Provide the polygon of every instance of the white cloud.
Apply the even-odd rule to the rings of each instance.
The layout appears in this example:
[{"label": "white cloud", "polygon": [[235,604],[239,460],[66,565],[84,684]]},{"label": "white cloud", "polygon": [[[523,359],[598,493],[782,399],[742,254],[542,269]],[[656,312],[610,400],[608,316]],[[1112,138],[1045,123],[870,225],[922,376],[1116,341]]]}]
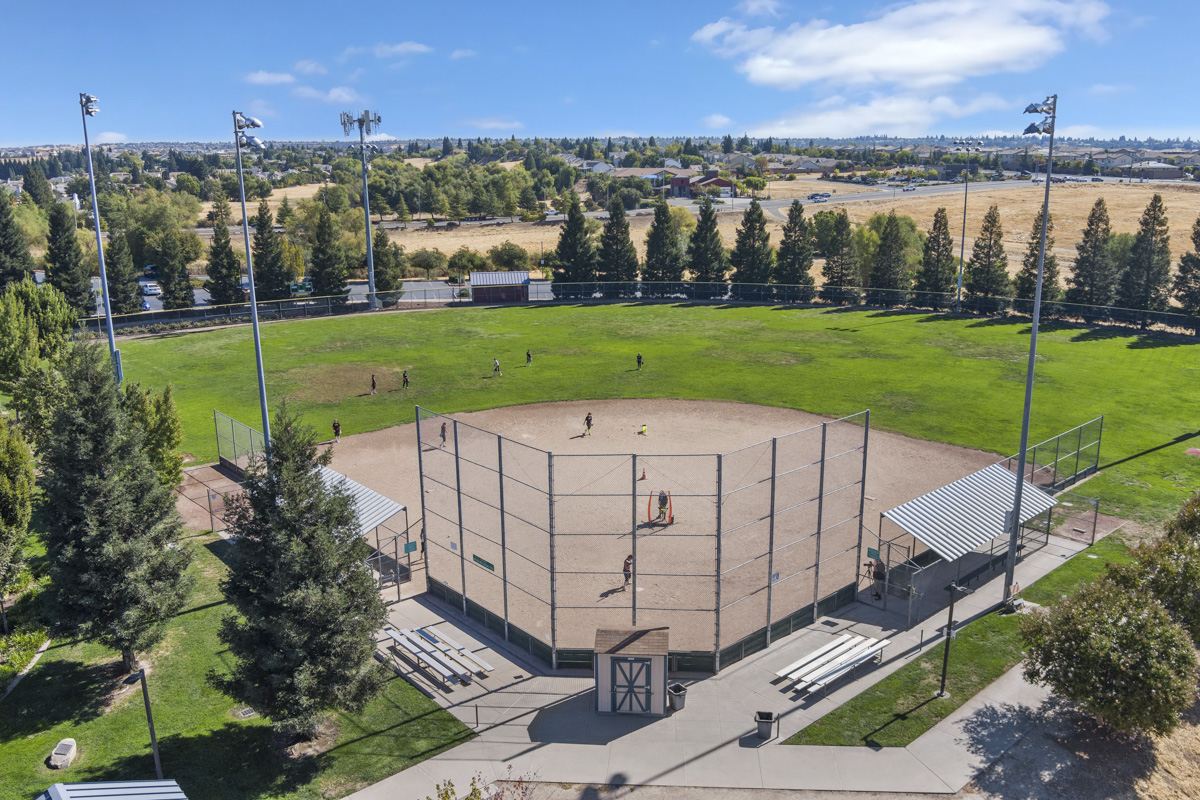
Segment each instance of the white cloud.
[{"label": "white cloud", "polygon": [[816,82],[858,86],[901,85],[908,91],[944,87],[978,75],[1030,71],[1064,49],[1066,35],[1075,31],[1098,41],[1106,37],[1101,24],[1110,11],[1102,0],[921,0],[891,7],[876,18],[846,25],[815,19],[778,30],[771,26],[752,28],[725,17],[694,32],[691,40],[711,48],[717,55],[738,61],[737,68],[753,83],[787,90]]},{"label": "white cloud", "polygon": [[795,112],[750,127],[749,133],[753,136],[810,137],[837,137],[876,133],[913,136],[926,134],[935,129],[939,120],[945,118],[962,118],[982,111],[1014,108],[1014,104],[991,94],[985,94],[963,104],[945,96],[927,98],[914,95],[902,95],[876,98],[862,104],[840,103]]},{"label": "white cloud", "polygon": [[290,73],[275,73],[261,70],[250,73],[244,76],[244,80],[249,83],[257,85],[276,85],[292,83],[295,79]]},{"label": "white cloud", "polygon": [[1098,83],[1091,86],[1088,90],[1088,94],[1095,96],[1110,96],[1120,94],[1131,90],[1130,85],[1115,85]]},{"label": "white cloud", "polygon": [[352,88],[343,86],[331,88],[327,91],[323,91],[307,86],[300,86],[293,89],[293,94],[298,97],[308,99],[313,99],[332,104],[341,104],[358,102],[365,99]]},{"label": "white cloud", "polygon": [[455,49],[450,55],[450,59],[456,60],[475,57],[477,55],[476,51],[468,49]]},{"label": "white cloud", "polygon": [[390,141],[396,141],[397,137],[381,132],[377,132],[366,136],[366,141],[375,142],[381,141],[385,142]]},{"label": "white cloud", "polygon": [[486,118],[476,118],[464,120],[465,124],[470,127],[485,130],[515,130],[523,128],[523,123],[512,119],[497,117],[488,117]]},{"label": "white cloud", "polygon": [[294,66],[295,71],[302,74],[326,74],[327,70],[321,63],[313,60],[302,60],[297,62]]},{"label": "white cloud", "polygon": [[380,58],[390,58],[415,54],[432,52],[433,48],[424,44],[412,41],[407,41],[394,44],[378,44],[374,46],[373,51],[374,55]]},{"label": "white cloud", "polygon": [[737,9],[744,14],[750,15],[778,16],[783,4],[778,0],[743,0],[738,4]]},{"label": "white cloud", "polygon": [[725,115],[716,113],[705,116],[701,120],[701,124],[708,129],[721,129],[726,128],[732,123],[732,119]]},{"label": "white cloud", "polygon": [[277,116],[277,113],[272,105],[266,101],[261,99],[252,99],[248,105],[248,111],[254,116],[271,118]]},{"label": "white cloud", "polygon": [[353,83],[358,81],[364,73],[364,70],[361,68],[357,68],[348,75],[346,79],[347,82]]},{"label": "white cloud", "polygon": [[123,143],[128,141],[128,137],[125,133],[107,131],[97,134],[95,141],[99,144],[108,144]]},{"label": "white cloud", "polygon": [[366,52],[366,48],[361,46],[347,46],[338,57],[338,61],[344,61],[352,57],[360,55]]}]

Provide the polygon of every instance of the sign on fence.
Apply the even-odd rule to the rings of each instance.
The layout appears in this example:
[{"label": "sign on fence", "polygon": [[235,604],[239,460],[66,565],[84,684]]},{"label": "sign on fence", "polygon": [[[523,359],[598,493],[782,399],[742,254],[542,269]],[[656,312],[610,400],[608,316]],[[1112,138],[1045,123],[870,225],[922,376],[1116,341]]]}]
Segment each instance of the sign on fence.
[{"label": "sign on fence", "polygon": [[473,555],[473,561],[489,570],[494,572],[495,568],[493,564],[483,559],[477,555]]},{"label": "sign on fence", "polygon": [[867,558],[874,560],[880,560],[880,555],[879,550],[872,548],[867,548]]},{"label": "sign on fence", "polygon": [[418,546],[416,542],[407,542],[404,546],[404,553],[406,554],[414,552],[417,550]]}]

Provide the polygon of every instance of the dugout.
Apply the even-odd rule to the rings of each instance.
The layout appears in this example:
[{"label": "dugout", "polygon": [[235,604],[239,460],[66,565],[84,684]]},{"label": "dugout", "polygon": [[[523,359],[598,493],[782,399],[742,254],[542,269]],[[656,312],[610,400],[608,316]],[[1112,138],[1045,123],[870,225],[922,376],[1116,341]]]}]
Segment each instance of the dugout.
[{"label": "dugout", "polygon": [[669,629],[663,628],[625,628],[596,630],[594,649],[594,670],[596,690],[596,709],[598,713],[661,716],[667,713],[667,681],[669,642]]},{"label": "dugout", "polygon": [[473,303],[488,304],[511,303],[528,303],[530,279],[528,271],[508,271],[506,272],[470,272],[471,297]]}]

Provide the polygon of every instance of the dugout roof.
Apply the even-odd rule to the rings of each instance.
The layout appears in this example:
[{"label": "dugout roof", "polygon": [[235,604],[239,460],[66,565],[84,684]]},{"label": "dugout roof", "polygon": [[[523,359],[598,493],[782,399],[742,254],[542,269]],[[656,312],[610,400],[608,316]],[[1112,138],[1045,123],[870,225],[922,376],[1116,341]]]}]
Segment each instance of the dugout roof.
[{"label": "dugout roof", "polygon": [[80,783],[55,783],[35,799],[37,800],[187,800],[186,796],[175,780],[156,781],[144,780],[138,781]]},{"label": "dugout roof", "polygon": [[393,516],[405,510],[405,506],[374,491],[325,466],[318,466],[318,472],[323,483],[328,489],[340,485],[350,495],[355,509],[359,525],[359,532],[364,535],[385,522]]},{"label": "dugout roof", "polygon": [[[1015,474],[1000,464],[995,464],[885,512],[883,516],[891,520],[946,561],[952,561],[970,552],[980,545],[1005,534],[1005,518],[1012,508],[1017,479]],[[1020,522],[1024,522],[1054,507],[1057,502],[1052,496],[1025,481],[1022,496]]]},{"label": "dugout roof", "polygon": [[528,271],[503,271],[499,272],[471,272],[469,280],[472,287],[526,285],[530,284],[530,275]]}]

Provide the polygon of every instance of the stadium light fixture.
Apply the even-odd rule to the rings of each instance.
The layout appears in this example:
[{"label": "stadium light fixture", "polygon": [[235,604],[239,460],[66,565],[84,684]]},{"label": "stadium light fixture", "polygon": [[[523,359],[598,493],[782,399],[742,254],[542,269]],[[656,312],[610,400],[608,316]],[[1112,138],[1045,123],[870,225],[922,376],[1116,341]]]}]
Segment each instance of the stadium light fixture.
[{"label": "stadium light fixture", "polygon": [[80,93],[79,98],[80,102],[93,213],[93,225],[95,232],[107,337],[117,383],[122,383],[123,373],[120,352],[115,345],[115,336],[112,319],[109,285],[107,277],[100,223],[96,186],[87,125],[87,118],[95,115],[100,111],[96,106],[97,98],[87,93]]},{"label": "stadium light fixture", "polygon": [[376,113],[365,109],[357,118],[350,112],[342,112],[339,119],[346,136],[350,135],[356,126],[360,135],[359,151],[362,168],[362,192],[365,222],[368,275],[368,293],[370,308],[378,308],[373,258],[373,248],[369,201],[367,151],[369,147],[375,152],[380,152],[379,148],[366,142],[366,137],[381,124],[381,117]]}]

